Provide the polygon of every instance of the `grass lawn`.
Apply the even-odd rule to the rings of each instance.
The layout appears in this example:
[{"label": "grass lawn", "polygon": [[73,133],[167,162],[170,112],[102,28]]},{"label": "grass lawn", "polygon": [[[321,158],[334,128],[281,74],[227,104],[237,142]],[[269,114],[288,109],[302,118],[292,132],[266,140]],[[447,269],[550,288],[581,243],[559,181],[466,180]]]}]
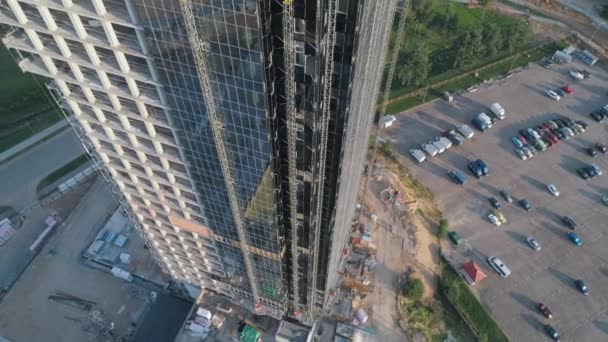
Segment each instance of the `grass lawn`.
[{"label": "grass lawn", "polygon": [[[482,39],[482,50],[473,57],[467,57],[467,63],[460,67],[454,67],[460,63],[455,58],[461,54],[458,50],[464,34],[485,33],[484,29],[491,23],[503,38],[498,42],[505,42],[504,35],[512,37],[513,30],[521,30],[520,39],[512,43],[514,53],[533,43],[531,32],[522,19],[482,8],[469,8],[463,4],[437,0],[423,0],[431,4],[431,11],[420,19],[409,17],[406,26],[406,30],[400,50],[400,55],[395,76],[390,93],[390,98],[402,96],[427,85],[442,81],[508,56],[510,50],[502,49],[502,43],[499,48],[490,49]],[[428,73],[423,73],[418,77],[408,78],[407,73],[399,73],[400,68],[407,66],[408,57],[412,56],[412,51],[418,51],[419,46],[423,47],[424,51],[428,51]],[[396,32],[392,31],[391,46],[394,42]],[[470,83],[470,79],[461,81],[461,83]],[[410,13],[415,16],[416,12],[410,9]],[[396,107],[391,106],[393,113]],[[447,15],[451,10],[452,16]],[[411,80],[417,80],[422,82],[416,82]]]},{"label": "grass lawn", "polygon": [[[424,102],[429,102],[441,96],[445,91],[452,92],[465,89],[481,82],[481,81],[490,79],[500,75],[505,75],[512,70],[527,65],[528,63],[538,61],[554,52],[557,49],[565,48],[568,44],[565,42],[553,42],[527,52],[508,57],[479,71],[479,76],[475,77],[471,74],[445,83],[440,86],[430,88]],[[395,114],[410,109],[423,103],[423,97],[419,95],[415,95],[397,100],[388,105],[386,110],[387,114]]]},{"label": "grass lawn", "polygon": [[441,290],[446,297],[452,303],[454,307],[472,326],[477,335],[480,340],[484,337],[489,341],[498,342],[508,342],[508,338],[483,306],[471,292],[466,284],[460,277],[449,265],[445,265],[442,272],[440,283]]},{"label": "grass lawn", "polygon": [[17,144],[57,122],[64,118],[60,112],[54,111],[48,111],[37,115],[26,122],[11,126],[6,129],[0,129],[0,152],[7,150]]},{"label": "grass lawn", "polygon": [[89,155],[85,153],[74,159],[63,166],[55,170],[47,176],[42,180],[40,182],[37,187],[37,191],[42,191],[45,187],[49,186],[60,179],[64,176],[73,171],[77,169],[86,163],[90,161]]},{"label": "grass lawn", "polygon": [[51,106],[45,94],[45,90],[41,88],[42,82],[36,80],[35,76],[27,73],[22,73],[4,45],[0,44],[0,81],[0,115],[0,127],[21,121],[25,115],[42,110]]}]

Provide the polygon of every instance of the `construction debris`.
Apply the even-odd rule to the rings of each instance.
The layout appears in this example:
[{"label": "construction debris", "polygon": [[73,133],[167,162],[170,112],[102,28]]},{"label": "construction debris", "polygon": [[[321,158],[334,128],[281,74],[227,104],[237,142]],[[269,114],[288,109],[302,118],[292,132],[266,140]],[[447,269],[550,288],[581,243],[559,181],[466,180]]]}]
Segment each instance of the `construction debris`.
[{"label": "construction debris", "polygon": [[84,311],[88,311],[92,309],[97,303],[96,302],[87,300],[61,291],[56,291],[55,295],[48,296],[49,300],[79,309]]}]

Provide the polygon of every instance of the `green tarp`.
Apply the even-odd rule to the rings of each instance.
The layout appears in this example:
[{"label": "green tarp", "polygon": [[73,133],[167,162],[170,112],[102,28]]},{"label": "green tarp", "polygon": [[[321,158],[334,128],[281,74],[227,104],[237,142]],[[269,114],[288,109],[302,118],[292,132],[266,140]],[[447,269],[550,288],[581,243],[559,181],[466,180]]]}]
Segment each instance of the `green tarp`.
[{"label": "green tarp", "polygon": [[242,330],[241,333],[241,342],[257,342],[259,339],[261,334],[260,334],[258,330],[255,329],[248,325],[245,325]]}]

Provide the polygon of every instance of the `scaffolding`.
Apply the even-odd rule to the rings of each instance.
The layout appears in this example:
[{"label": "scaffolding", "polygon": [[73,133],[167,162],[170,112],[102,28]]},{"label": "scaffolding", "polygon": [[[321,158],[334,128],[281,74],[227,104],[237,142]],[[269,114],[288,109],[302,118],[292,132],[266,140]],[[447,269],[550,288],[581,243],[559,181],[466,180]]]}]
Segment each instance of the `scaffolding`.
[{"label": "scaffolding", "polygon": [[[395,44],[390,58],[389,67],[387,73],[386,81],[381,108],[379,115],[380,119],[385,115],[394,76],[394,74],[405,30],[406,19],[410,4],[410,0],[403,0],[403,4],[401,8],[397,8],[394,15],[396,16],[400,9],[400,15],[396,37]],[[362,195],[365,196],[369,178],[371,175],[376,158],[377,150],[377,145],[375,142],[371,154],[370,164],[368,164]],[[372,137],[376,137],[378,132],[378,127],[377,125],[373,128]],[[395,21],[396,17],[393,18]]]},{"label": "scaffolding", "polygon": [[325,63],[323,75],[321,81],[323,85],[322,94],[322,112],[320,130],[318,173],[321,177],[317,181],[315,217],[314,226],[314,237],[312,249],[313,253],[313,266],[311,290],[309,304],[309,316],[314,318],[316,309],[317,283],[317,278],[319,253],[318,249],[320,240],[320,235],[323,207],[323,197],[325,181],[325,174],[328,134],[328,129],[330,114],[330,109],[332,82],[334,63],[333,59],[334,55],[335,31],[337,10],[336,5],[337,0],[329,0],[327,11],[327,25],[326,34],[324,42]]},{"label": "scaffolding", "polygon": [[300,294],[299,290],[298,259],[298,238],[297,197],[298,191],[297,168],[297,129],[295,99],[295,63],[294,28],[293,6],[291,0],[284,0],[283,23],[283,34],[285,81],[285,94],[287,118],[288,169],[291,235],[291,253],[293,304],[294,310],[298,310]]},{"label": "scaffolding", "polygon": [[197,29],[194,15],[192,9],[192,5],[190,0],[181,0],[180,3],[185,20],[186,29],[193,53],[207,109],[209,120],[226,186],[227,193],[229,200],[235,226],[240,243],[241,250],[246,271],[253,298],[256,303],[260,302],[259,294],[250,255],[248,248],[244,226],[236,194],[235,181],[232,175],[232,171],[230,167],[223,137],[223,126],[216,110],[215,99],[213,95],[212,84],[208,74],[207,61],[207,43],[204,37]]}]

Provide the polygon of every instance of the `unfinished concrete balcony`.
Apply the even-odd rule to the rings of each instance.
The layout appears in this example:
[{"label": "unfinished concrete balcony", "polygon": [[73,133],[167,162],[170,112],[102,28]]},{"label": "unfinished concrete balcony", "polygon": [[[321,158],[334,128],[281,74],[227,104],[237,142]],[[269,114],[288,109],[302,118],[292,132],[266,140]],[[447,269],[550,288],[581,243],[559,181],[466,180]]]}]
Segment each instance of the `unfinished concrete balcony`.
[{"label": "unfinished concrete balcony", "polygon": [[40,57],[36,55],[32,55],[28,57],[21,60],[18,64],[21,70],[25,72],[29,72],[35,74],[50,78],[54,78],[55,76],[51,74],[45,65]]}]

